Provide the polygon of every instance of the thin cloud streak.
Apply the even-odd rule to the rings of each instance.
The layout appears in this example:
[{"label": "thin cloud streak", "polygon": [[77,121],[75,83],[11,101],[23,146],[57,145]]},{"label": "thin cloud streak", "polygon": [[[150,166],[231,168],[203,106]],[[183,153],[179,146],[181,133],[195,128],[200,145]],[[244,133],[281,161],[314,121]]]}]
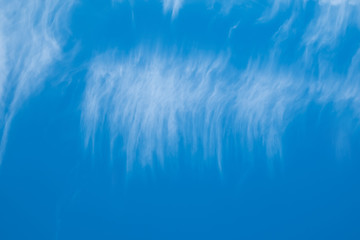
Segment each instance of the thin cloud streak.
[{"label": "thin cloud streak", "polygon": [[356,112],[360,103],[359,86],[352,84],[358,71],[354,65],[358,63],[358,55],[354,56],[354,61],[348,72],[348,84],[340,84],[342,79],[336,79],[330,74],[324,79],[310,79],[292,68],[284,69],[277,66],[274,59],[266,61],[250,62],[247,68],[241,71],[233,68],[224,55],[214,56],[196,52],[186,56],[176,53],[169,54],[161,50],[149,51],[144,48],[140,48],[128,56],[119,57],[113,52],[109,52],[94,59],[90,65],[82,108],[82,120],[86,130],[85,144],[94,149],[98,137],[108,131],[112,151],[119,151],[124,153],[128,171],[132,170],[135,165],[143,167],[157,165],[166,166],[173,163],[163,162],[179,155],[179,149],[185,149],[193,154],[202,153],[202,158],[217,164],[221,171],[223,157],[229,141],[238,144],[236,148],[239,152],[251,152],[254,144],[262,144],[269,159],[282,155],[282,137],[290,122],[299,114],[303,113],[311,102],[323,105],[334,103],[340,112],[350,104]]},{"label": "thin cloud streak", "polygon": [[0,164],[5,150],[11,123],[14,116],[23,103],[27,99],[41,88],[49,73],[49,69],[54,62],[61,59],[62,51],[62,45],[64,41],[63,32],[67,17],[74,2],[70,0],[62,1],[51,0],[43,1],[25,1],[19,0],[9,1],[1,0],[0,19],[0,68],[1,72],[0,79],[0,127],[2,130],[0,148]]},{"label": "thin cloud streak", "polygon": [[[282,138],[288,126],[296,116],[306,111],[311,102],[324,106],[331,104],[341,113],[350,107],[355,119],[359,118],[359,72],[359,50],[354,56],[350,65],[342,76],[332,71],[332,63],[318,53],[325,51],[336,53],[336,48],[349,27],[360,28],[360,3],[356,1],[348,1],[324,0],[313,2],[314,7],[309,20],[300,24],[301,30],[297,29],[303,11],[307,11],[308,1],[275,0],[270,2],[264,1],[253,1],[249,4],[261,5],[263,10],[258,19],[258,24],[265,24],[278,15],[280,11],[289,10],[289,16],[273,35],[273,48],[269,50],[271,57],[262,57],[257,61],[250,60],[245,70],[236,69],[230,64],[226,55],[214,55],[197,52],[186,55],[176,51],[168,52],[162,49],[150,51],[144,46],[125,56],[119,56],[114,52],[101,54],[92,60],[88,72],[84,98],[82,105],[82,120],[85,127],[85,144],[94,150],[100,136],[109,131],[110,152],[118,151],[123,153],[129,172],[136,165],[143,167],[158,164],[166,166],[165,159],[177,158],[182,148],[193,154],[201,153],[203,159],[212,161],[222,168],[222,160],[226,154],[227,142],[235,143],[239,152],[251,152],[255,145],[262,145],[269,159],[282,156]],[[294,63],[283,67],[278,61],[279,56],[286,55],[282,48],[282,44],[287,42],[294,32],[298,33],[296,43],[299,51]],[[172,18],[177,16],[187,1],[169,1],[163,0],[164,13],[171,12]],[[245,1],[220,2],[225,17],[235,5],[242,5]],[[238,23],[229,30],[229,36],[237,30]],[[208,1],[209,6],[214,5],[216,1]],[[343,131],[342,140],[347,135]]]},{"label": "thin cloud streak", "polygon": [[304,44],[309,48],[314,47],[316,51],[324,47],[333,47],[338,41],[340,37],[344,36],[347,28],[352,24],[357,25],[357,27],[360,27],[360,18],[358,17],[360,13],[360,2],[351,1],[327,0],[329,1],[322,0],[324,1],[320,1],[319,7],[316,12],[316,15],[313,19],[309,24],[306,32],[304,36]]}]

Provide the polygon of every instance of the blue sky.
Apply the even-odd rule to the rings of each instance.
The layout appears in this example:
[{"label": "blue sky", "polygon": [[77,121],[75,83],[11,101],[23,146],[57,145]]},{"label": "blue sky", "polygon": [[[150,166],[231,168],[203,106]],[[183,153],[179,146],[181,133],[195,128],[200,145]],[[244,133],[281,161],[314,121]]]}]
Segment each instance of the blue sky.
[{"label": "blue sky", "polygon": [[356,0],[233,0],[229,1],[209,0],[196,1],[184,0],[89,0],[0,1],[0,239],[360,239],[360,233],[360,127],[360,2]]}]

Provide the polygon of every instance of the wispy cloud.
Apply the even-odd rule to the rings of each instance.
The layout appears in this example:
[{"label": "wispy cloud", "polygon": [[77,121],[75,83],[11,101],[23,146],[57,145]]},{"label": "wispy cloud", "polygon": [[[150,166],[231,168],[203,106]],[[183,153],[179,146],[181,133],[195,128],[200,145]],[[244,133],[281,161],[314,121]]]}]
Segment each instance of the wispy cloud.
[{"label": "wispy cloud", "polygon": [[[352,24],[360,26],[360,18],[358,17],[360,13],[360,2],[356,0],[319,0],[315,2],[315,11],[304,35],[304,42],[308,47],[311,46],[318,48],[334,45],[339,38],[344,35],[347,28]],[[293,11],[292,18],[300,17],[299,12],[304,11],[308,1],[306,0],[293,1],[283,0],[278,0],[273,3],[271,16],[274,16],[279,11],[280,7],[286,8],[293,7]]]},{"label": "wispy cloud", "polygon": [[354,77],[358,72],[358,54],[356,55],[346,77],[348,84],[341,84],[343,79],[334,78],[331,74],[318,78],[306,76],[294,68],[290,67],[286,69],[279,67],[274,59],[263,61],[250,61],[248,67],[241,71],[233,68],[224,55],[216,56],[199,53],[193,53],[185,56],[179,53],[170,54],[161,50],[149,51],[142,47],[128,56],[119,57],[113,51],[96,57],[92,62],[88,73],[84,99],[82,105],[82,117],[86,132],[86,144],[93,148],[98,136],[109,132],[112,151],[123,151],[127,162],[128,170],[132,170],[133,165],[152,166],[154,162],[162,164],[175,164],[162,161],[178,154],[178,149],[184,149],[195,154],[201,152],[204,159],[213,160],[221,168],[223,156],[229,141],[238,144],[235,150],[251,152],[254,144],[262,144],[268,157],[281,156],[282,146],[282,137],[289,123],[299,114],[306,110],[311,101],[323,105],[333,103],[341,110],[351,105],[355,111],[360,102],[358,85],[354,84]]},{"label": "wispy cloud", "polygon": [[61,59],[62,45],[64,40],[63,33],[63,28],[73,1],[69,0],[63,1],[52,0],[40,1],[41,0],[29,1],[15,0],[11,1],[1,0],[0,19],[0,68],[1,72],[0,79],[0,127],[2,130],[1,137],[0,154],[2,155],[6,146],[7,138],[12,120],[17,111],[25,100],[35,92],[40,89],[49,73],[49,67],[57,60]]},{"label": "wispy cloud", "polygon": [[179,11],[182,6],[184,0],[162,0],[163,2],[163,7],[165,12],[166,12],[170,11],[173,18],[177,15]]},{"label": "wispy cloud", "polygon": [[209,154],[216,154],[219,150],[218,141],[222,134],[222,113],[227,107],[229,99],[224,93],[223,85],[225,81],[219,81],[227,60],[222,57],[217,58],[202,55],[195,57],[182,58],[175,54],[170,54],[159,51],[149,52],[142,48],[127,57],[117,58],[112,52],[98,57],[92,62],[89,72],[83,105],[83,118],[87,131],[86,142],[95,141],[96,134],[100,126],[108,126],[112,141],[119,137],[123,140],[129,170],[135,160],[139,160],[142,165],[151,165],[154,157],[161,161],[166,153],[176,154],[180,141],[194,149],[200,147]]},{"label": "wispy cloud", "polygon": [[321,0],[316,11],[315,15],[313,19],[309,24],[306,32],[304,36],[304,42],[308,48],[315,48],[315,50],[325,47],[330,47],[335,45],[338,41],[340,37],[344,36],[345,33],[350,24],[356,24],[360,27],[359,15],[360,13],[360,1],[342,0]]},{"label": "wispy cloud", "polygon": [[[166,165],[165,159],[178,156],[182,148],[193,154],[201,154],[202,158],[214,162],[221,168],[223,159],[229,145],[236,145],[236,151],[251,152],[254,145],[261,145],[269,158],[282,156],[282,138],[289,124],[299,114],[305,112],[310,103],[325,105],[331,104],[340,112],[351,109],[356,120],[360,117],[359,106],[360,102],[359,69],[360,49],[354,55],[350,65],[345,72],[339,75],[332,70],[332,63],[324,63],[327,59],[319,59],[319,53],[325,49],[336,54],[335,48],[350,26],[360,28],[359,16],[360,6],[358,1],[348,1],[324,0],[312,2],[313,6],[308,9],[309,2],[304,0],[295,1],[279,0],[275,1],[253,1],[249,4],[260,6],[263,11],[259,16],[257,24],[265,24],[273,19],[280,11],[289,10],[283,23],[273,35],[273,48],[261,56],[258,61],[249,60],[246,70],[239,70],[230,64],[228,55],[196,52],[189,54],[161,49],[154,50],[144,47],[139,48],[128,55],[119,56],[114,50],[100,55],[92,60],[88,72],[84,98],[82,104],[82,120],[86,130],[86,145],[94,149],[99,138],[109,133],[111,151],[120,151],[126,160],[129,171],[134,165],[149,166],[156,164]],[[296,33],[296,40],[290,40],[299,50],[293,62],[282,67],[278,57],[286,53],[282,48],[282,44],[292,38]],[[167,1],[163,0],[164,12],[171,12],[174,18],[188,1]],[[245,3],[242,1],[227,2],[225,18],[233,6]],[[229,30],[229,37],[233,31],[238,31],[239,21]],[[304,17],[303,11],[307,11],[307,19],[298,19]],[[346,138],[346,132],[341,132],[342,139]],[[216,0],[207,2],[214,5]]]},{"label": "wispy cloud", "polygon": [[[322,71],[332,67],[331,62],[338,52],[340,44],[343,44],[343,40],[349,39],[348,32],[349,28],[360,30],[360,2],[347,0],[323,0],[312,2],[313,6],[309,8],[310,2],[302,0],[291,2],[284,0],[279,0],[280,3],[274,5],[282,4],[284,9],[289,8],[291,13],[274,35],[274,44],[273,51],[281,54],[282,51],[281,44],[289,40],[297,43],[292,45],[297,49],[297,52],[300,56],[296,60],[303,65],[307,65],[308,68],[313,69],[317,67]],[[264,15],[261,19],[269,20],[277,14],[279,8],[275,7],[271,12]]]}]

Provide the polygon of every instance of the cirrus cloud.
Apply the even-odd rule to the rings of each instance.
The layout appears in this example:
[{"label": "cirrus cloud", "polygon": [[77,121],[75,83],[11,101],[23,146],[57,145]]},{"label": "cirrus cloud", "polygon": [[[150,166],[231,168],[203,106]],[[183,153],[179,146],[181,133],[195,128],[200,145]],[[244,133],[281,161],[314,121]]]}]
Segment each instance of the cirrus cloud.
[{"label": "cirrus cloud", "polygon": [[1,72],[0,79],[0,126],[1,132],[0,155],[4,153],[11,123],[14,116],[24,101],[41,88],[49,73],[49,69],[54,62],[61,59],[62,53],[62,46],[64,42],[64,28],[67,17],[74,1],[70,0],[63,1],[51,0],[41,1],[37,0],[33,1],[27,1],[19,0],[9,1],[1,0],[0,19],[0,68]]}]

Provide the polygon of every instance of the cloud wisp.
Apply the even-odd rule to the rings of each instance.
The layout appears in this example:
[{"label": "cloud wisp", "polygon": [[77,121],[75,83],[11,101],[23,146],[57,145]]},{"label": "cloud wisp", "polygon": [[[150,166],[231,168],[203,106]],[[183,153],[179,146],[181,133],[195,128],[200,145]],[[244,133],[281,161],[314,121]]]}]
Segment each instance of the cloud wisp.
[{"label": "cloud wisp", "polygon": [[349,70],[345,85],[340,79],[336,79],[330,74],[322,79],[312,79],[290,68],[282,69],[269,60],[264,64],[252,61],[244,71],[233,68],[224,55],[217,56],[207,55],[199,52],[186,55],[175,53],[170,54],[160,50],[150,51],[140,48],[131,54],[121,57],[113,52],[100,55],[92,61],[88,72],[85,92],[82,107],[82,119],[86,132],[85,142],[88,147],[94,148],[98,137],[108,131],[111,151],[122,151],[129,171],[135,166],[151,166],[155,164],[166,166],[165,160],[180,154],[178,149],[185,149],[193,154],[201,153],[204,160],[214,161],[221,170],[223,156],[227,150],[229,141],[236,144],[235,149],[240,152],[251,152],[254,144],[261,145],[269,158],[277,156],[281,157],[282,145],[282,137],[289,123],[299,114],[305,111],[311,101],[323,105],[334,103],[340,111],[350,104],[356,112],[359,103],[359,86],[353,84],[358,73],[358,53],[354,58],[353,63]]},{"label": "cloud wisp", "polygon": [[205,152],[210,154],[210,148],[206,146],[211,144],[212,155],[220,151],[218,141],[222,134],[222,114],[228,106],[226,101],[235,101],[235,99],[223,100],[225,96],[222,82],[217,81],[224,70],[224,59],[201,56],[197,58],[181,59],[174,55],[164,55],[159,52],[145,54],[145,50],[139,50],[120,61],[111,53],[97,57],[92,63],[88,75],[83,106],[83,120],[87,129],[86,142],[95,141],[96,134],[100,126],[108,126],[112,141],[119,137],[123,139],[128,168],[132,167],[133,161],[139,160],[142,166],[151,165],[154,156],[162,162],[167,151],[176,154],[181,140],[186,145],[190,144],[193,151],[199,147],[205,148]]},{"label": "cloud wisp", "polygon": [[53,63],[61,58],[62,52],[62,45],[65,39],[63,34],[65,21],[73,4],[73,0],[60,1],[54,0],[38,1],[40,0],[30,1],[15,0],[13,1],[0,0],[1,7],[0,12],[0,68],[1,72],[0,79],[0,124],[1,134],[0,153],[2,157],[5,150],[8,135],[11,123],[14,116],[24,101],[34,93],[40,89],[49,74],[50,68]]},{"label": "cloud wisp", "polygon": [[[129,172],[136,165],[143,167],[156,164],[167,165],[166,159],[177,158],[185,151],[216,164],[221,169],[224,157],[230,152],[252,152],[254,147],[261,146],[269,159],[282,156],[282,138],[289,124],[295,118],[306,111],[310,103],[315,103],[323,106],[331,104],[340,112],[351,109],[354,118],[359,119],[359,49],[353,56],[351,63],[340,66],[346,69],[339,74],[336,68],[337,48],[347,36],[349,28],[360,29],[360,2],[348,0],[292,1],[287,0],[265,1],[236,1],[220,2],[216,1],[205,1],[207,7],[218,3],[223,11],[222,18],[230,14],[236,14],[244,9],[230,10],[246,3],[247,9],[253,6],[261,7],[258,18],[254,20],[254,27],[280,19],[283,23],[273,35],[273,46],[263,52],[258,62],[248,59],[248,66],[242,70],[238,69],[230,64],[230,56],[193,51],[189,54],[162,49],[152,50],[143,46],[125,56],[119,56],[114,50],[99,55],[91,61],[87,76],[84,97],[82,104],[82,120],[85,127],[85,144],[94,150],[101,136],[109,135],[110,152],[121,152],[121,156],[125,159]],[[172,19],[176,18],[188,1],[164,0],[158,3],[163,5],[164,14],[171,13]],[[237,23],[230,29],[229,38],[233,32],[247,29],[241,27],[241,21],[235,18]],[[287,48],[281,48],[288,43],[293,52],[287,56]],[[282,58],[285,54],[285,59],[292,58],[290,62],[283,64]],[[274,20],[282,11],[287,13]]]}]

